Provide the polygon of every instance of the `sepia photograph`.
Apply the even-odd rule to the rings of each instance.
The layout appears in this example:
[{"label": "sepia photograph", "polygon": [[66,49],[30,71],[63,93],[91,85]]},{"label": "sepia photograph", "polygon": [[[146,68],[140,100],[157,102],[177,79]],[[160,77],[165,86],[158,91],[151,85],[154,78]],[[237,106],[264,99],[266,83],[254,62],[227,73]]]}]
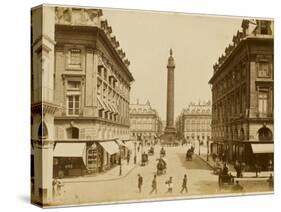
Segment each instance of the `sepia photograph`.
[{"label": "sepia photograph", "polygon": [[43,4],[32,8],[30,29],[31,37],[30,49],[31,73],[31,131],[30,156],[31,170],[30,187],[32,203],[44,208],[55,207],[186,199],[264,194],[274,194],[274,19],[266,17],[246,17],[136,10]]}]

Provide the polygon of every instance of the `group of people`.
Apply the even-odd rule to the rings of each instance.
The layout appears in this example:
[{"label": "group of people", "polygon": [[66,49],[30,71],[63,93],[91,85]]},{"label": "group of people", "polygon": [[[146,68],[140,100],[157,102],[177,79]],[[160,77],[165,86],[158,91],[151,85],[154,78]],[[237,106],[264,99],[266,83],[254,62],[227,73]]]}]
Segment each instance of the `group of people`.
[{"label": "group of people", "polygon": [[[158,190],[157,174],[156,176],[156,173],[153,177],[151,185],[151,189],[150,194],[154,194],[153,193],[157,194]],[[173,191],[173,178],[170,176],[165,182],[167,189],[166,193],[172,193]],[[187,174],[184,174],[182,182],[181,187],[180,193],[183,193],[185,190],[186,194],[188,192],[187,183]],[[138,173],[138,190],[140,194],[142,191],[143,182],[143,178],[140,173],[139,175]]]}]

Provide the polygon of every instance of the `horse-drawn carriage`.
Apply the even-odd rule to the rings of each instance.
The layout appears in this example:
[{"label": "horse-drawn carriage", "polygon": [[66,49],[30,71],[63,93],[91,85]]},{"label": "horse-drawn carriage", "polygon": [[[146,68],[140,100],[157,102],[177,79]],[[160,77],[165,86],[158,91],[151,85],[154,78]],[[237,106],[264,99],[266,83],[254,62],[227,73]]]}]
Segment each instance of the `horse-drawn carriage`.
[{"label": "horse-drawn carriage", "polygon": [[166,152],[164,148],[162,147],[160,151],[160,157],[165,157],[166,156]]},{"label": "horse-drawn carriage", "polygon": [[232,174],[227,174],[220,172],[219,175],[218,179],[218,183],[220,187],[227,185],[233,185],[234,183],[234,176],[230,175]]},{"label": "horse-drawn carriage", "polygon": [[154,147],[152,145],[148,151],[148,155],[154,155]]},{"label": "horse-drawn carriage", "polygon": [[144,166],[148,164],[148,154],[147,153],[143,153],[141,156],[141,165]]},{"label": "horse-drawn carriage", "polygon": [[187,150],[186,155],[186,161],[191,161],[192,159],[192,157],[194,153],[194,147],[191,147]]},{"label": "horse-drawn carriage", "polygon": [[167,162],[162,158],[158,159],[156,160],[158,160],[157,167],[157,175],[161,175],[166,173],[167,166]]}]

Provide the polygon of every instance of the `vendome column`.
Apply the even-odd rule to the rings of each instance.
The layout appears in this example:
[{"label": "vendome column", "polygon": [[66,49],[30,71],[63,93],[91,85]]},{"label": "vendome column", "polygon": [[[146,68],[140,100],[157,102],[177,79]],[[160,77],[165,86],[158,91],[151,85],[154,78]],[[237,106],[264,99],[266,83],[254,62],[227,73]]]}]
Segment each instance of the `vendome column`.
[{"label": "vendome column", "polygon": [[174,124],[174,78],[174,74],[175,64],[174,59],[172,53],[173,55],[172,49],[170,49],[170,56],[168,60],[167,71],[167,99],[166,125],[164,137],[165,142],[173,143],[175,140],[176,130]]}]

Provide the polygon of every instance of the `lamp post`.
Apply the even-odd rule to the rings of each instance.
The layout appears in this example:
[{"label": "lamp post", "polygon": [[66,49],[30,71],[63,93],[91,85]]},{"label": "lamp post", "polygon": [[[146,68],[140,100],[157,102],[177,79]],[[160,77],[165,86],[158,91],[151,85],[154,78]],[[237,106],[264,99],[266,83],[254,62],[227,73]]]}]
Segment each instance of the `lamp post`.
[{"label": "lamp post", "polygon": [[134,164],[136,164],[137,157],[136,152],[136,147],[137,143],[138,142],[134,141],[134,149],[135,153],[134,160]]},{"label": "lamp post", "polygon": [[207,161],[209,161],[209,138],[207,136]]},{"label": "lamp post", "polygon": [[200,139],[198,139],[199,145],[199,157],[200,155],[200,145],[201,147]]},{"label": "lamp post", "polygon": [[120,169],[119,170],[119,176],[123,175],[122,174],[122,164],[121,151],[121,145],[119,148],[120,153],[119,160]]}]

